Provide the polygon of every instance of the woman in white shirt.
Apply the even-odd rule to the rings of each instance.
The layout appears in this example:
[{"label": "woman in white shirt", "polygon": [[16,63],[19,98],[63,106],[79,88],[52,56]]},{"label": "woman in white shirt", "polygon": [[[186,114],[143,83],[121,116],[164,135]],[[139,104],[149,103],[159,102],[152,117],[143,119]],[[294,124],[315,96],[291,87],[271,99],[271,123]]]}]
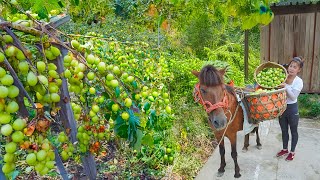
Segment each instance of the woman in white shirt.
[{"label": "woman in white shirt", "polygon": [[[282,132],[283,149],[279,152],[278,152],[276,156],[279,157],[287,155],[286,160],[291,162],[294,158],[295,154],[295,148],[297,144],[298,140],[298,134],[297,130],[299,119],[299,115],[298,108],[297,99],[303,87],[303,82],[301,78],[296,75],[302,70],[303,64],[303,59],[300,57],[294,57],[290,62],[287,70],[288,72],[287,80],[282,86],[285,87],[287,96],[287,108],[283,114],[279,118],[279,122]],[[288,150],[289,132],[289,126],[291,133],[291,146],[290,153]]]}]

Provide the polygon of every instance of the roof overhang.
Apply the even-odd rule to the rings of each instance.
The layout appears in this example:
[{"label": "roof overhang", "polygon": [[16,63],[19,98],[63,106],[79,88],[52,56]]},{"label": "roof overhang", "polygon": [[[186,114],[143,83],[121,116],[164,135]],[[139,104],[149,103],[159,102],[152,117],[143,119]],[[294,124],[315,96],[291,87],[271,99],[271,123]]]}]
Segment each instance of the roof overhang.
[{"label": "roof overhang", "polygon": [[285,2],[287,3],[282,2],[275,4],[277,3],[272,4],[270,7],[273,12],[275,15],[294,14],[309,13],[320,12],[320,1],[316,2]]}]

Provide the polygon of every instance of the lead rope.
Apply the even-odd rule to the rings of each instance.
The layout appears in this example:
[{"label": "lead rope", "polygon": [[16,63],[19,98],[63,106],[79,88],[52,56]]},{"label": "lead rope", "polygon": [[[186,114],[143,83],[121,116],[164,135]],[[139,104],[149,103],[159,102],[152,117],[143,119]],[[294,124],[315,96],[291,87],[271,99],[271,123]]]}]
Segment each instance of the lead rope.
[{"label": "lead rope", "polygon": [[240,103],[238,102],[234,115],[232,117],[232,114],[229,108],[227,112],[229,112],[231,114],[229,122],[228,122],[226,127],[220,140],[217,146],[219,146],[222,141],[223,140],[227,129],[230,123],[231,124],[234,120],[235,118],[238,111],[238,110]]},{"label": "lead rope", "polygon": [[[217,146],[219,146],[222,141],[223,140],[227,129],[230,123],[231,124],[234,120],[238,111],[238,109],[240,105],[241,101],[239,102],[238,103],[234,114],[232,118],[231,119],[232,114],[229,108],[227,112],[229,112],[231,114],[230,119],[230,121],[228,122],[223,134],[222,137],[219,142]],[[239,95],[241,100],[244,98],[244,92],[241,88],[240,91],[241,94]],[[238,101],[237,96],[236,99]],[[236,91],[238,90],[237,88]]]}]

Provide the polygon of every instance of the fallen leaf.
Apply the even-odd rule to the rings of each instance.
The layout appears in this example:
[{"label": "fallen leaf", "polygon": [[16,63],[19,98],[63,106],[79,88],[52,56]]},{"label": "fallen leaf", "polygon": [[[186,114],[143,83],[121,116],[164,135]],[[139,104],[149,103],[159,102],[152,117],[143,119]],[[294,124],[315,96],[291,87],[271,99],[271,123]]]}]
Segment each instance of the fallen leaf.
[{"label": "fallen leaf", "polygon": [[32,135],[35,129],[36,125],[36,122],[37,121],[33,120],[28,124],[28,126],[25,131],[25,133],[24,131],[25,135],[30,136]]},{"label": "fallen leaf", "polygon": [[36,108],[38,109],[42,109],[43,107],[44,106],[40,103],[35,103]]},{"label": "fallen leaf", "polygon": [[67,128],[66,130],[66,134],[69,135],[71,132],[71,128]]}]

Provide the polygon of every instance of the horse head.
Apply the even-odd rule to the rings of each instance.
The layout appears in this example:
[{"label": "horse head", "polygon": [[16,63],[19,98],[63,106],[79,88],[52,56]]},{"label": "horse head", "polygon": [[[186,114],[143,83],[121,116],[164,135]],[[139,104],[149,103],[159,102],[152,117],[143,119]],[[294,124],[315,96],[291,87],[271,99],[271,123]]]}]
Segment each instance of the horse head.
[{"label": "horse head", "polygon": [[228,121],[226,116],[225,111],[228,107],[228,98],[226,93],[226,88],[223,82],[223,77],[226,69],[218,70],[212,65],[204,66],[200,72],[196,71],[191,72],[199,79],[199,83],[195,86],[194,96],[196,101],[203,105],[208,115],[208,120],[211,126],[217,131],[223,129],[227,126]]}]

